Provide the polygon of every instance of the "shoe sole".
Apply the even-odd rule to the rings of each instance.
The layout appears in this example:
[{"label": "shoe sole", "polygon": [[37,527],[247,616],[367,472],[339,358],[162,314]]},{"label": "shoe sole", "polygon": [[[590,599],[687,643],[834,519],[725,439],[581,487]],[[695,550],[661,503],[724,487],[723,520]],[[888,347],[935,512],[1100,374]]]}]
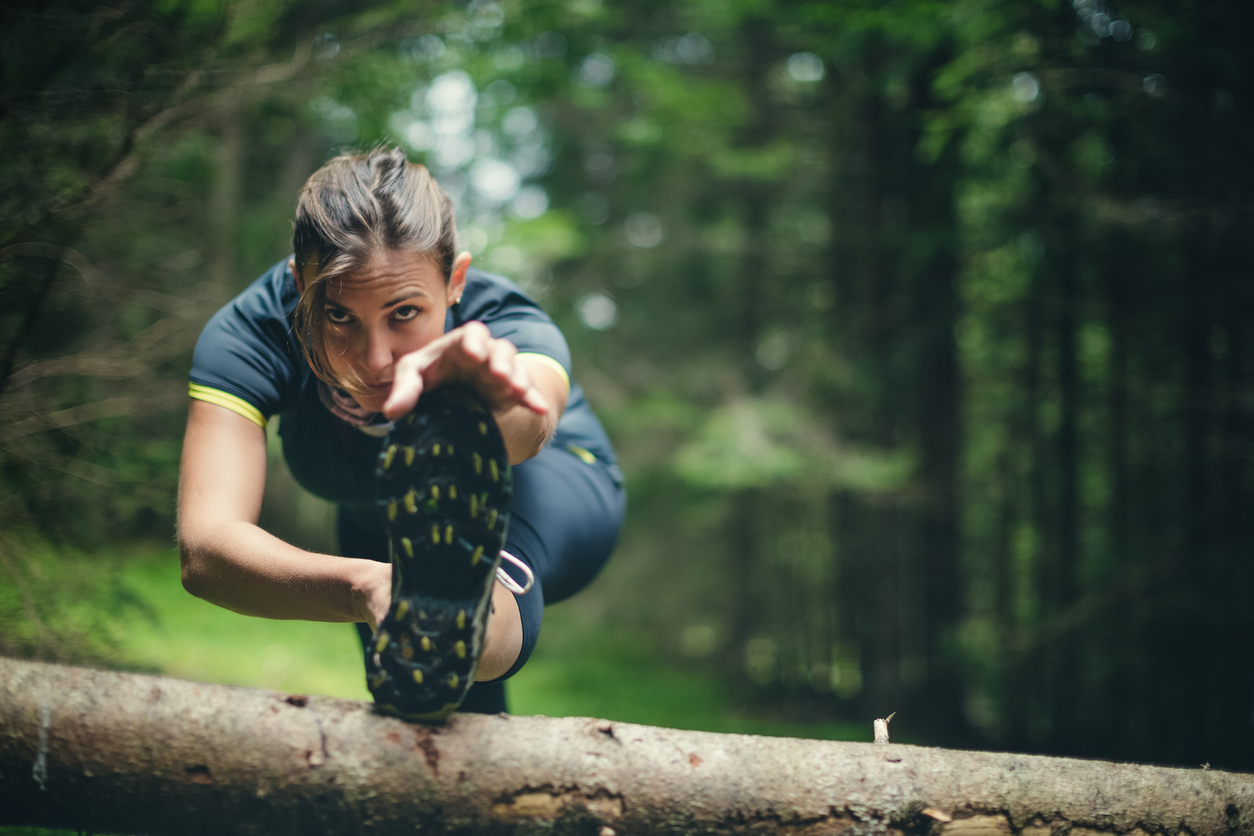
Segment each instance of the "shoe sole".
[{"label": "shoe sole", "polygon": [[463,388],[445,386],[422,395],[415,410],[396,424],[383,443],[376,472],[380,508],[387,528],[393,570],[391,607],[366,653],[367,682],[380,710],[409,720],[439,721],[455,711],[471,686],[482,650],[491,603],[491,592],[507,528],[512,487],[507,455],[494,419],[477,394]]}]

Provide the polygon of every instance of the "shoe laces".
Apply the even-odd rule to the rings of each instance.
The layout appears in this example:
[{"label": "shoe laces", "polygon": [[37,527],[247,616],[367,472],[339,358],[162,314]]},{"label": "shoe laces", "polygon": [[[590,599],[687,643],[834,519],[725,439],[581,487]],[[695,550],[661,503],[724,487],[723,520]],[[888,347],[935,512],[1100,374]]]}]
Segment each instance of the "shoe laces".
[{"label": "shoe laces", "polygon": [[524,562],[507,551],[501,550],[500,555],[503,560],[507,560],[523,572],[526,577],[526,586],[519,585],[505,570],[504,566],[498,566],[496,572],[497,580],[510,591],[517,595],[526,594],[534,584],[534,575],[530,567]]}]

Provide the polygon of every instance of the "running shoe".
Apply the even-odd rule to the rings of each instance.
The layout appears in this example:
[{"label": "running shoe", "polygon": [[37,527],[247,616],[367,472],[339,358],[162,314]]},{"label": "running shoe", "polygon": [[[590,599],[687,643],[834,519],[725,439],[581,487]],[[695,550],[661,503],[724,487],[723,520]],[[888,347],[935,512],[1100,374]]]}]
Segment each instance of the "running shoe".
[{"label": "running shoe", "polygon": [[378,706],[385,713],[420,722],[440,721],[456,710],[472,684],[484,643],[494,578],[498,571],[508,523],[512,492],[511,473],[504,444],[490,411],[476,393],[463,387],[445,386],[422,394],[414,411],[396,422],[383,444],[377,467],[378,498],[388,535],[392,567],[392,606],[366,651],[367,682]]}]

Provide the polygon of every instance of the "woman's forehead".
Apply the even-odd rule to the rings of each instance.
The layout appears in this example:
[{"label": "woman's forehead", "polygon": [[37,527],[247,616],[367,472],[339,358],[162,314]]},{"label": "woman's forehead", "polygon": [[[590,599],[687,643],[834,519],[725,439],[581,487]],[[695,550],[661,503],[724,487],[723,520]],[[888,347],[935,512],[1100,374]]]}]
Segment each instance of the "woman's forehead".
[{"label": "woman's forehead", "polygon": [[372,296],[377,294],[383,298],[403,288],[422,291],[432,295],[445,284],[444,276],[432,258],[426,254],[404,250],[382,250],[377,252],[364,264],[328,283],[327,292],[329,298]]}]

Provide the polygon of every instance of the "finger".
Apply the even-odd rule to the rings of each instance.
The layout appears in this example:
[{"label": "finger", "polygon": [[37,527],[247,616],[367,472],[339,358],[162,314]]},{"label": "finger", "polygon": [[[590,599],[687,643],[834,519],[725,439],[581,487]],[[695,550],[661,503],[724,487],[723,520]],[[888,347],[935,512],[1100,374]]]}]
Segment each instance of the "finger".
[{"label": "finger", "polygon": [[511,382],[518,396],[518,402],[532,411],[542,415],[548,412],[549,408],[548,401],[534,384],[526,363],[519,361],[516,354],[512,361],[513,368]]},{"label": "finger", "polygon": [[[415,402],[421,392],[438,385],[451,374],[455,376],[457,367],[462,365],[460,347],[462,335],[456,332],[448,332],[417,351],[405,355],[398,361],[395,376],[395,380],[410,381],[416,376],[421,382],[418,390],[412,393]],[[408,396],[411,392],[406,388],[401,391]]]},{"label": "finger", "polygon": [[489,367],[495,376],[513,385],[514,372],[515,368],[514,358],[517,353],[516,347],[510,341],[497,339],[492,341],[490,349]]},{"label": "finger", "polygon": [[538,389],[533,386],[529,387],[524,397],[523,405],[538,415],[544,415],[548,413],[550,409],[548,401]]},{"label": "finger", "polygon": [[511,380],[512,384],[520,393],[524,393],[534,387],[529,373],[524,365],[517,361],[516,357],[512,361],[512,369]]},{"label": "finger", "polygon": [[406,355],[402,358],[401,362],[409,361],[415,364],[416,370],[421,374],[429,367],[448,355],[460,351],[464,333],[462,329],[456,329],[440,336],[419,350]]},{"label": "finger", "polygon": [[394,421],[412,411],[423,391],[423,382],[421,378],[416,378],[411,381],[398,386],[394,386],[393,391],[388,400],[383,407],[383,414],[389,421]]},{"label": "finger", "polygon": [[482,323],[472,322],[462,328],[461,346],[467,357],[478,362],[482,362],[488,358],[490,353],[489,345],[493,340],[487,328]]},{"label": "finger", "polygon": [[383,407],[383,413],[388,420],[395,420],[411,411],[424,390],[424,376],[417,370],[422,358],[408,355],[397,364],[392,389]]}]

